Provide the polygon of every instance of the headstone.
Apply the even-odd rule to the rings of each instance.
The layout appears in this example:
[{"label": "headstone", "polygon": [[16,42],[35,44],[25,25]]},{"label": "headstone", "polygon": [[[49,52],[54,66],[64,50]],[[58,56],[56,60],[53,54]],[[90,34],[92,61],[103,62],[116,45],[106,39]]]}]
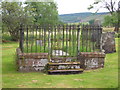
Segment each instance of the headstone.
[{"label": "headstone", "polygon": [[94,22],[94,25],[100,26],[101,25],[101,21],[98,19],[97,18]]},{"label": "headstone", "polygon": [[64,55],[68,56],[69,54],[61,50],[53,50],[52,53],[52,55],[59,56],[64,56]]},{"label": "headstone", "polygon": [[101,44],[103,45],[101,45],[102,49],[106,52],[104,53],[111,53],[116,52],[115,43],[115,32],[105,32],[107,33],[103,33],[102,36],[102,40]]},{"label": "headstone", "polygon": [[36,40],[37,45],[43,46],[43,40]]}]

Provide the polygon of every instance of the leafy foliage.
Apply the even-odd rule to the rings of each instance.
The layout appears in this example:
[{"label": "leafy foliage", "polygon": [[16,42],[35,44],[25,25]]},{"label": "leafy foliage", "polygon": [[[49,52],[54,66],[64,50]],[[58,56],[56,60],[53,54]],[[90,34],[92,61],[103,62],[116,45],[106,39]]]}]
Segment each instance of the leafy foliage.
[{"label": "leafy foliage", "polygon": [[2,7],[2,17],[3,25],[2,23],[3,28],[3,32],[9,32],[11,36],[13,41],[17,41],[19,38],[19,33],[20,25],[23,24],[21,25],[32,24],[54,24],[58,23],[58,16],[57,7],[55,3],[53,2],[27,2],[23,4],[22,2],[3,2],[1,3]]},{"label": "leafy foliage", "polygon": [[27,14],[21,5],[23,4],[19,2],[20,3],[16,2],[2,2],[2,19],[3,25],[2,23],[3,27],[3,31],[5,32],[5,31],[9,32],[12,38],[12,40],[17,41],[19,39],[19,35],[17,34],[19,34],[20,24],[27,24],[32,22],[32,18],[31,18],[29,14],[28,16],[28,12]]},{"label": "leafy foliage", "polygon": [[28,2],[24,3],[28,6],[25,7],[26,9],[29,8],[29,12],[31,12],[31,14],[34,18],[34,23],[39,24],[54,24],[58,23],[58,13],[56,4],[53,2]]},{"label": "leafy foliage", "polygon": [[89,21],[89,24],[94,24],[94,21],[96,20],[93,19]]},{"label": "leafy foliage", "polygon": [[114,15],[109,15],[104,17],[104,21],[103,25],[106,26],[114,26],[118,21],[117,16],[114,12]]}]

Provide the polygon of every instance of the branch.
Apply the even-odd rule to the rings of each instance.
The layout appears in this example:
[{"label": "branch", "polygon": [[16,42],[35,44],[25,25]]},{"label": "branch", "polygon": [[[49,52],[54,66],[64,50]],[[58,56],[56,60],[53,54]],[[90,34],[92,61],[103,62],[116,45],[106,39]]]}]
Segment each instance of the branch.
[{"label": "branch", "polygon": [[114,11],[112,11],[110,7],[112,6],[110,5],[106,2],[105,3],[106,5],[105,6],[106,10],[107,8],[111,14],[112,15]]},{"label": "branch", "polygon": [[118,3],[118,10],[116,11],[120,11],[120,0]]},{"label": "branch", "polygon": [[111,11],[114,12],[114,2],[111,0],[110,5],[111,7]]}]

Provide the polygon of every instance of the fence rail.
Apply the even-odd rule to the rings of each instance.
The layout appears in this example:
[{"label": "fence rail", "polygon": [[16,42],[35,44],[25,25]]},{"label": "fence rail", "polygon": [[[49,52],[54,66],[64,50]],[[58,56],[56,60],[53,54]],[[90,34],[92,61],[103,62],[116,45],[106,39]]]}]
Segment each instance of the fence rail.
[{"label": "fence rail", "polygon": [[21,26],[20,33],[20,43],[19,45],[22,51],[22,52],[29,53],[49,53],[50,56],[62,56],[66,57],[71,56],[75,56],[79,53],[77,52],[91,52],[100,51],[100,40],[102,32],[102,30],[101,26],[81,25],[54,25],[56,26],[46,25],[41,26],[39,25],[27,25],[25,26]]}]

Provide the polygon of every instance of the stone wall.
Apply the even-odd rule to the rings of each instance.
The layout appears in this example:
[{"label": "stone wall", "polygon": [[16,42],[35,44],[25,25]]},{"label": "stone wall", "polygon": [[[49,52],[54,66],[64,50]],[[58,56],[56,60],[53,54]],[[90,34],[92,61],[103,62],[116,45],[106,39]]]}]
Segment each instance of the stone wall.
[{"label": "stone wall", "polygon": [[45,67],[48,62],[48,53],[22,53],[20,49],[18,48],[16,49],[17,55],[17,61],[18,71],[25,72],[36,71],[40,71],[44,70]]},{"label": "stone wall", "polygon": [[104,63],[105,53],[99,52],[81,52],[78,56],[78,60],[79,60],[81,64],[81,68],[82,68],[86,70],[95,69],[99,68],[103,68],[104,67]]},{"label": "stone wall", "polygon": [[102,36],[101,45],[101,49],[104,50],[105,53],[111,53],[116,52],[115,43],[115,32],[105,32],[107,33],[103,33]]},{"label": "stone wall", "polygon": [[[40,72],[44,70],[46,71],[46,68],[45,67],[48,63],[49,58],[48,57],[48,53],[22,53],[20,49],[18,48],[16,49],[17,55],[17,61],[18,71],[23,72],[29,72],[33,71]],[[84,69],[85,70],[95,69],[104,67],[104,63],[105,53],[101,52],[82,52],[78,54],[78,58],[77,57],[69,58],[68,57],[64,60],[69,63],[73,62],[70,60],[74,59],[76,60],[78,59],[78,63],[80,60],[80,68]],[[65,58],[60,57],[59,56],[60,60],[57,58],[53,58],[50,59],[50,61],[54,59],[55,59],[54,61],[56,61],[56,60],[57,59],[58,62],[59,61],[60,64],[63,60]],[[60,66],[59,68],[64,68]],[[57,62],[52,62],[52,63],[56,63]],[[62,61],[60,61],[61,59]]]}]

